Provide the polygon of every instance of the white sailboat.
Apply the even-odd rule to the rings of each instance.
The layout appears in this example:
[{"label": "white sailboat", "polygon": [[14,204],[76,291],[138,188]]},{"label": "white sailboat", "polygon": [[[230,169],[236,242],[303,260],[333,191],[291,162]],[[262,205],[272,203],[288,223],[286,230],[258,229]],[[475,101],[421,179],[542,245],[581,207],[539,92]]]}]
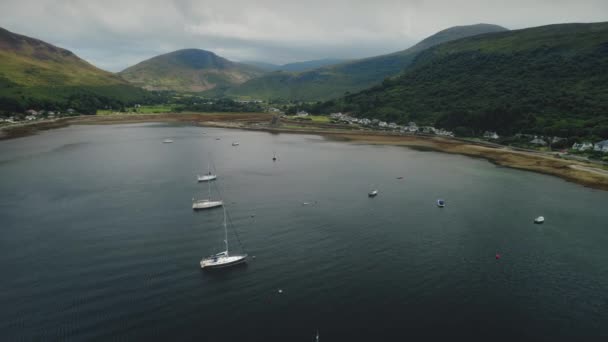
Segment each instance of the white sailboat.
[{"label": "white sailboat", "polygon": [[210,164],[208,164],[208,171],[206,174],[202,175],[197,175],[197,178],[198,182],[202,182],[215,180],[217,177],[217,175],[213,174],[212,173],[210,169]]},{"label": "white sailboat", "polygon": [[223,207],[224,211],[224,217],[223,226],[225,233],[224,240],[225,246],[225,250],[207,257],[202,258],[200,262],[200,267],[203,269],[207,269],[228,267],[246,262],[247,254],[243,253],[230,254],[229,249],[228,235],[226,215],[226,209],[227,208]]},{"label": "white sailboat", "polygon": [[197,200],[193,198],[193,201],[192,206],[193,210],[198,210],[209,209],[221,206],[223,205],[223,200],[212,200],[211,197],[211,182],[208,182],[209,188],[208,194],[208,198],[206,199],[201,199]]}]

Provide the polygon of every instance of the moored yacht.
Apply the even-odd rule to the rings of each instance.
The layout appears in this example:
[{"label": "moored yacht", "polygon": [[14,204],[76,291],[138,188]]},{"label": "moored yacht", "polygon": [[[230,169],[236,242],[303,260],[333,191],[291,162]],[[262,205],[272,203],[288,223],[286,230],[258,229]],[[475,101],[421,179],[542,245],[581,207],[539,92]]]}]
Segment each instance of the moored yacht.
[{"label": "moored yacht", "polygon": [[[208,198],[206,199],[198,199],[198,200],[194,198],[192,200],[192,209],[194,210],[198,210],[209,209],[222,206],[223,204],[223,200],[219,199],[220,200],[213,200],[211,194],[211,182],[208,182]],[[200,180],[200,175],[199,178]]]},{"label": "moored yacht", "polygon": [[193,210],[198,210],[209,209],[222,206],[223,205],[223,201],[221,200],[201,199],[198,200],[194,199],[193,200],[192,206]]},{"label": "moored yacht", "polygon": [[224,218],[223,225],[225,236],[224,235],[225,250],[207,257],[202,258],[200,262],[200,267],[203,269],[207,269],[228,267],[246,262],[247,254],[245,253],[235,253],[231,254],[229,251],[229,245],[226,215],[226,209],[224,206]]},{"label": "moored yacht", "polygon": [[544,223],[545,220],[543,216],[540,216],[536,218],[535,217],[534,222],[536,224],[540,224]]},{"label": "moored yacht", "polygon": [[217,175],[213,174],[210,169],[210,162],[208,165],[208,171],[206,174],[202,175],[197,175],[197,178],[198,182],[202,182],[215,180],[217,177]]}]

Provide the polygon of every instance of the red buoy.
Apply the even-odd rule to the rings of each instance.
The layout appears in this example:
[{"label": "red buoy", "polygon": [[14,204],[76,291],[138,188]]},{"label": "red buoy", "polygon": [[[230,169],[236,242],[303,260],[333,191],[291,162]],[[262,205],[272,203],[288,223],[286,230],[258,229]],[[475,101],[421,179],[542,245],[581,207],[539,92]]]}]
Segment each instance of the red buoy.
[{"label": "red buoy", "polygon": [[497,260],[501,258],[501,255],[498,253],[496,253],[495,257]]}]

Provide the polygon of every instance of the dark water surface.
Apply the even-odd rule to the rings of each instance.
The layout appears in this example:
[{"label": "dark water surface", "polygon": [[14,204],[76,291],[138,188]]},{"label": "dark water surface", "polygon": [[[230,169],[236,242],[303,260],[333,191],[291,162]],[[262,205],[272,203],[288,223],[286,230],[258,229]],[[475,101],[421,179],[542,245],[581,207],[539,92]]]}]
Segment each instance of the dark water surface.
[{"label": "dark water surface", "polygon": [[[323,341],[458,341],[535,340],[562,341],[608,340],[608,192],[589,189],[544,175],[497,167],[483,160],[398,147],[361,145],[329,141],[317,136],[265,133],[159,124],[136,124],[105,126],[74,126],[0,143],[0,341],[169,340],[214,341],[310,341],[318,328]],[[211,273],[199,270],[200,257],[218,251],[222,244],[221,210],[192,213],[191,197],[204,195],[206,186],[195,182],[196,173],[205,170],[211,151],[232,218],[249,255],[254,257],[247,266]],[[381,191],[377,198],[369,199],[367,193],[374,184]],[[547,217],[544,225],[531,224],[538,214]],[[437,198],[445,198],[447,206],[441,210],[434,205]],[[280,157],[277,163],[270,161],[274,150]],[[172,144],[161,144],[166,136],[176,141]]]}]

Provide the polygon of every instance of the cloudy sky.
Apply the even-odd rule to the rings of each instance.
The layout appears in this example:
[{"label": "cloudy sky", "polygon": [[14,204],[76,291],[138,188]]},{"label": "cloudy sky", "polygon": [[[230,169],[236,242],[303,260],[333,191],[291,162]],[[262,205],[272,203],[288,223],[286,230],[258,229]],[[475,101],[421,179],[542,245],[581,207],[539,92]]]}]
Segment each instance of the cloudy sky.
[{"label": "cloudy sky", "polygon": [[117,71],[155,55],[183,48],[199,48],[209,50],[235,61],[255,60],[276,63],[282,63],[330,57],[349,58],[366,57],[401,50],[442,29],[452,26],[479,23],[493,23],[512,29],[555,23],[608,21],[608,0],[350,0],[213,0],[0,0],[0,26],[15,32],[35,37],[68,49],[97,66],[110,71]]}]

